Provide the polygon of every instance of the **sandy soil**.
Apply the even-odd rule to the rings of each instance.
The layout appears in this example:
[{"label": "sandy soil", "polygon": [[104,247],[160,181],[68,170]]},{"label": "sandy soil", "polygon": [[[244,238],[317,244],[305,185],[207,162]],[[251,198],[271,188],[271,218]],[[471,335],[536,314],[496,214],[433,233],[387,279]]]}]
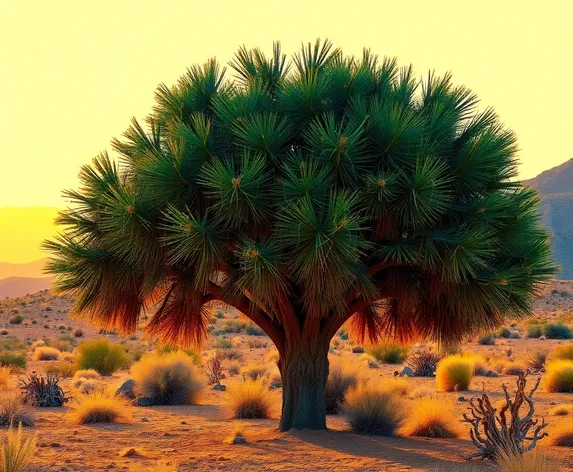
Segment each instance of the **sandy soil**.
[{"label": "sandy soil", "polygon": [[[133,408],[134,421],[130,424],[79,426],[71,424],[66,416],[69,408],[36,409],[36,426],[26,429],[37,433],[39,446],[29,471],[48,471],[159,470],[159,461],[177,465],[179,470],[232,471],[258,470],[401,471],[493,470],[488,463],[476,463],[473,469],[459,468],[463,462],[460,456],[472,452],[473,447],[466,433],[461,439],[385,438],[352,434],[343,415],[328,416],[328,431],[302,431],[283,433],[278,431],[278,407],[273,419],[239,421],[245,428],[246,444],[230,445],[223,442],[230,434],[236,421],[230,419],[225,407],[226,392],[220,392],[205,386],[200,404],[192,406]],[[43,292],[23,299],[11,299],[0,302],[0,328],[9,332],[0,336],[0,342],[11,336],[30,343],[38,339],[74,338],[71,333],[80,326],[84,335],[75,341],[103,336],[96,329],[69,317],[70,300]],[[546,319],[573,322],[573,282],[556,281],[549,284],[535,305],[534,316]],[[495,346],[483,346],[473,342],[464,343],[463,349],[491,356],[503,356],[511,349],[510,357],[517,361],[526,359],[528,353],[538,348],[551,349],[568,341],[528,339],[498,339]],[[486,391],[494,400],[502,397],[501,383],[514,386],[516,377],[503,375],[496,378],[475,376],[469,391],[438,394],[454,403],[456,415],[460,417],[467,407],[469,399]],[[266,337],[250,336],[243,333],[225,335],[243,356],[242,365],[252,362],[261,363],[273,346]],[[547,417],[551,429],[566,421],[573,421],[571,417],[547,416],[547,412],[554,404],[573,403],[573,394],[552,394],[544,392],[542,383],[536,402],[536,414]],[[560,462],[558,470],[573,470],[573,449],[547,446],[543,440],[538,448],[539,452],[549,455]],[[364,375],[374,382],[391,378],[400,365],[382,365],[377,369],[364,368]],[[353,354],[351,342],[341,342],[332,357],[334,362],[356,363],[360,354]],[[435,390],[434,378],[409,378],[412,390],[422,385]],[[127,370],[107,378],[103,381],[110,385],[118,384],[129,375]],[[145,456],[120,457],[119,452],[127,448],[136,448]],[[42,371],[47,362],[29,361],[27,371]],[[26,318],[21,325],[9,324],[15,309]],[[106,334],[112,341],[122,341],[118,336]],[[568,291],[571,295],[551,294],[555,291]],[[65,380],[64,387],[71,391],[70,380]],[[216,322],[216,328],[220,328],[225,319]],[[128,345],[136,339],[124,340]],[[236,316],[227,312],[227,319]],[[208,355],[211,344],[203,355]],[[519,323],[522,333],[525,325]]]}]

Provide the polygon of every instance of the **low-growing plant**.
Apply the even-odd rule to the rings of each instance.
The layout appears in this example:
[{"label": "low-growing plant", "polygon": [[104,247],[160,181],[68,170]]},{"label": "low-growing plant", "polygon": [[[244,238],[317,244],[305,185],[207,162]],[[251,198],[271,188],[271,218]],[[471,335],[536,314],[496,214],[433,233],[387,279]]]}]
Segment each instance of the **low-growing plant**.
[{"label": "low-growing plant", "polygon": [[434,438],[453,438],[458,437],[460,433],[459,422],[454,415],[452,406],[446,401],[433,396],[426,396],[415,399],[411,406],[408,407],[408,416],[403,427],[402,433],[408,436],[416,436]]},{"label": "low-growing plant", "polygon": [[573,424],[570,420],[566,422],[563,422],[556,427],[551,430],[550,439],[550,443],[555,446],[569,447],[573,447]]},{"label": "low-growing plant", "polygon": [[234,418],[239,419],[246,419],[269,418],[275,401],[272,390],[271,392],[261,379],[257,380],[246,379],[248,380],[230,382],[228,386],[227,407]]},{"label": "low-growing plant", "polygon": [[44,366],[44,371],[48,374],[65,378],[69,378],[73,377],[78,367],[74,363],[63,361],[59,361],[57,362],[51,363]]},{"label": "low-growing plant", "polygon": [[82,342],[78,347],[78,354],[77,363],[79,369],[93,369],[105,376],[110,375],[127,365],[128,357],[124,347],[118,344],[111,343],[108,339],[104,338],[93,341]]},{"label": "low-growing plant", "polygon": [[27,363],[25,353],[14,352],[8,351],[0,351],[0,366],[17,367],[25,370]]},{"label": "low-growing plant", "polygon": [[73,332],[73,336],[76,337],[83,337],[83,330],[80,328],[76,328]]},{"label": "low-growing plant", "polygon": [[0,472],[23,472],[34,453],[36,449],[36,434],[24,441],[22,434],[22,424],[18,424],[17,430],[15,432],[11,423],[4,439],[0,442]]},{"label": "low-growing plant", "polygon": [[428,348],[424,348],[414,352],[408,359],[408,364],[416,376],[429,377],[433,377],[436,370],[437,365],[441,358],[439,354],[433,350]]},{"label": "low-growing plant", "polygon": [[63,354],[59,350],[52,347],[46,346],[39,346],[33,351],[32,358],[37,361],[54,361],[60,359],[61,354]]},{"label": "low-growing plant", "polygon": [[499,472],[546,472],[559,470],[558,468],[553,460],[546,456],[533,453],[520,454],[518,453],[511,453],[501,452],[497,462]]},{"label": "low-growing plant", "polygon": [[251,363],[241,368],[240,372],[244,379],[256,380],[264,377],[267,371],[266,366],[259,364]]},{"label": "low-growing plant", "polygon": [[386,341],[375,346],[369,349],[368,353],[374,357],[378,361],[390,364],[402,364],[408,355],[408,348],[392,341]]},{"label": "low-growing plant", "polygon": [[246,325],[245,330],[246,334],[254,336],[263,336],[265,335],[264,331],[255,324],[254,323],[250,323]]},{"label": "low-growing plant", "polygon": [[546,391],[553,393],[558,392],[573,393],[573,361],[567,360],[555,360],[547,363],[546,372],[544,376],[544,383]]},{"label": "low-growing plant", "polygon": [[471,358],[458,355],[450,355],[442,359],[438,364],[436,371],[436,386],[439,391],[456,391],[467,390],[472,379],[475,366]]},{"label": "low-growing plant", "polygon": [[29,404],[35,407],[62,407],[69,399],[60,385],[61,378],[54,375],[48,374],[44,377],[32,372],[29,376],[20,377],[19,382],[20,389],[23,390],[24,398],[25,403]]},{"label": "low-growing plant", "polygon": [[530,338],[538,338],[542,336],[543,334],[543,325],[539,324],[531,324],[527,326],[527,337]]},{"label": "low-growing plant", "polygon": [[534,372],[541,372],[545,371],[545,367],[548,355],[548,351],[545,349],[537,349],[531,353],[527,361],[528,367]]},{"label": "low-growing plant", "polygon": [[0,389],[5,388],[9,386],[11,372],[11,368],[9,367],[0,367]]},{"label": "low-growing plant", "polygon": [[197,369],[190,357],[181,352],[176,352],[159,356],[150,354],[145,356],[131,368],[131,374],[136,383],[135,388],[137,394],[151,399],[155,405],[165,405],[192,404],[196,402],[202,386]]},{"label": "low-growing plant", "polygon": [[225,339],[218,339],[214,342],[213,347],[217,349],[231,349],[233,346],[231,342],[229,340]]},{"label": "low-growing plant", "polygon": [[569,343],[556,347],[552,353],[551,358],[555,360],[569,360],[573,361],[573,343]]},{"label": "low-growing plant", "polygon": [[114,396],[108,393],[101,391],[96,391],[86,395],[81,395],[72,405],[72,411],[69,415],[72,422],[76,424],[110,423],[131,422],[132,418],[131,407],[126,399],[124,399],[120,396]]},{"label": "low-growing plant", "polygon": [[560,404],[548,410],[548,414],[551,416],[562,416],[573,415],[573,404]]},{"label": "low-growing plant", "polygon": [[549,339],[573,339],[573,331],[566,325],[562,323],[556,323],[554,324],[548,324],[543,327],[543,334]]},{"label": "low-growing plant", "polygon": [[479,337],[478,342],[481,345],[495,345],[495,337],[491,332],[490,334],[486,334]]},{"label": "low-growing plant", "polygon": [[511,334],[511,330],[507,327],[502,327],[498,333],[498,336],[502,338],[509,338]]},{"label": "low-growing plant", "polygon": [[211,385],[219,384],[224,377],[222,361],[223,357],[221,353],[217,352],[216,354],[206,361],[203,367],[203,370],[208,380]]},{"label": "low-growing plant", "polygon": [[9,320],[10,325],[11,324],[22,324],[23,320],[24,320],[24,316],[20,314],[18,314],[14,316]]},{"label": "low-growing plant", "polygon": [[238,375],[240,371],[240,365],[237,363],[239,362],[234,362],[229,365],[228,370],[230,375]]},{"label": "low-growing plant", "polygon": [[343,413],[347,415],[349,423],[353,431],[360,434],[367,434],[387,436],[392,436],[402,424],[405,418],[403,401],[397,395],[374,384],[369,384],[359,383],[358,385],[349,389],[346,394],[344,403],[341,409]]},{"label": "low-growing plant", "polygon": [[325,389],[325,404],[327,414],[333,414],[337,413],[344,402],[345,395],[349,388],[357,386],[358,380],[358,370],[352,367],[339,362],[330,366],[329,373]]},{"label": "low-growing plant", "polygon": [[239,320],[228,320],[222,324],[221,327],[221,331],[225,333],[238,333],[245,329],[245,323]]},{"label": "low-growing plant", "polygon": [[34,412],[28,405],[24,404],[22,396],[18,391],[4,389],[0,391],[0,425],[5,426],[12,424],[21,424],[24,426],[33,426],[34,422]]},{"label": "low-growing plant", "polygon": [[502,374],[507,375],[516,375],[525,374],[527,371],[527,367],[525,364],[518,362],[511,362],[505,366],[502,370]]}]

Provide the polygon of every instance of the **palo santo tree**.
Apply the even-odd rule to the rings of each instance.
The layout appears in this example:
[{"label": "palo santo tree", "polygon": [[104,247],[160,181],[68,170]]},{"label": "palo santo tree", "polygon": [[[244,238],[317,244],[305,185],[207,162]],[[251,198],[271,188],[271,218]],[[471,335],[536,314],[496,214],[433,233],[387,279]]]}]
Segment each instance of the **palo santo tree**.
[{"label": "palo santo tree", "polygon": [[277,347],[283,387],[282,428],[326,428],[324,390],[329,368],[327,355],[330,339],[347,320],[361,338],[426,336],[447,343],[477,330],[494,329],[506,316],[527,314],[539,283],[554,274],[547,234],[538,224],[538,196],[516,182],[516,136],[500,124],[493,110],[477,111],[478,98],[464,87],[453,86],[449,75],[418,80],[411,67],[399,68],[395,59],[379,60],[366,49],[361,58],[347,57],[329,42],[315,42],[288,61],[277,42],[269,59],[258,49],[240,48],[230,65],[236,76],[228,79],[215,60],[190,68],[174,87],[159,85],[154,109],[144,125],[135,120],[120,140],[111,142],[120,159],[120,166],[104,153],[80,171],[81,189],[64,193],[73,203],[57,220],[67,229],[54,241],[44,244],[52,256],[48,271],[56,276],[57,288],[74,296],[76,313],[104,327],[128,333],[137,327],[143,309],[149,316],[146,332],[175,345],[200,343],[207,334],[209,305],[221,302],[236,308],[265,331]]},{"label": "palo santo tree", "polygon": [[[535,385],[527,395],[525,391],[527,374],[520,373],[517,382],[517,389],[512,400],[505,384],[501,384],[505,394],[505,404],[499,411],[492,405],[488,395],[484,393],[481,398],[470,400],[470,409],[471,417],[464,413],[464,422],[471,424],[470,435],[474,444],[478,449],[477,453],[464,457],[469,460],[473,458],[489,459],[496,461],[502,455],[520,455],[533,449],[539,440],[547,436],[548,432],[541,432],[548,426],[543,417],[540,425],[538,419],[534,419],[534,404],[532,398],[540,383],[540,377],[538,377]],[[528,409],[522,418],[520,411],[522,407]]]}]

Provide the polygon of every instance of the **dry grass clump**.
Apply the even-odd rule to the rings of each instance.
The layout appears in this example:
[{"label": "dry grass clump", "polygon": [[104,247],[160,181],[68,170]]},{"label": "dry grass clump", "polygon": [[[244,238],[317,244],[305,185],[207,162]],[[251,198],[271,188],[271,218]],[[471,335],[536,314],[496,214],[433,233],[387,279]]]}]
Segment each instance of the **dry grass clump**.
[{"label": "dry grass clump", "polygon": [[399,396],[407,396],[410,390],[410,385],[409,381],[405,378],[393,378],[385,381],[381,386],[381,388],[389,392]]},{"label": "dry grass clump", "polygon": [[23,399],[19,392],[14,390],[0,390],[0,425],[21,424],[24,426],[33,426],[34,422],[34,415],[33,410],[23,403]]},{"label": "dry grass clump", "polygon": [[423,386],[420,386],[416,388],[410,393],[409,398],[414,399],[429,396],[433,396],[435,392],[431,388]]},{"label": "dry grass clump", "polygon": [[450,355],[442,359],[438,364],[436,372],[436,382],[437,390],[442,391],[456,391],[467,390],[471,382],[475,365],[470,358],[457,355]]},{"label": "dry grass clump", "polygon": [[136,383],[135,388],[137,395],[150,398],[155,404],[162,405],[192,404],[196,402],[202,386],[198,372],[191,358],[182,351],[159,355],[154,354],[145,356],[137,363],[132,366],[131,371],[132,376]]},{"label": "dry grass clump", "polygon": [[275,399],[273,394],[266,386],[261,379],[255,380],[248,379],[243,381],[236,381],[228,385],[228,391],[227,406],[233,417],[237,419],[246,419],[269,418]]},{"label": "dry grass clump", "polygon": [[101,391],[97,391],[87,395],[83,395],[76,399],[75,405],[73,405],[73,411],[69,414],[72,422],[76,424],[109,423],[130,422],[132,421],[131,407],[126,400],[118,396],[114,396],[108,393]]},{"label": "dry grass clump", "polygon": [[265,363],[277,363],[280,357],[279,352],[274,349],[270,351],[265,355]]},{"label": "dry grass clump", "polygon": [[348,389],[357,385],[358,381],[358,372],[356,368],[352,366],[344,365],[338,362],[331,365],[325,389],[325,402],[327,414],[334,414],[338,412],[340,407],[344,401],[344,397]]},{"label": "dry grass clump", "polygon": [[573,393],[573,361],[567,360],[556,360],[548,363],[546,369],[546,374],[544,375],[545,387],[547,391],[552,393],[559,392]]},{"label": "dry grass clump", "polygon": [[502,374],[507,375],[516,375],[525,374],[527,371],[527,366],[522,363],[518,362],[511,362],[502,368]]},{"label": "dry grass clump", "polygon": [[70,378],[74,376],[77,370],[77,366],[72,363],[64,361],[60,361],[52,363],[45,366],[44,369],[46,373],[52,375],[56,375],[63,378]]},{"label": "dry grass clump", "polygon": [[519,454],[500,453],[497,463],[500,472],[546,472],[558,470],[553,461],[549,458],[545,456],[533,453]]},{"label": "dry grass clump", "polygon": [[55,348],[47,346],[38,346],[33,350],[32,358],[37,361],[52,361],[59,360],[61,355],[61,351]]},{"label": "dry grass clump", "polygon": [[127,365],[128,361],[128,356],[123,346],[112,343],[106,338],[102,338],[94,341],[82,342],[78,347],[78,356],[77,363],[79,369],[94,369],[100,374],[105,376],[110,375]]},{"label": "dry grass clump", "polygon": [[413,405],[408,407],[408,417],[404,425],[402,433],[408,436],[417,436],[433,438],[453,438],[458,437],[460,433],[459,422],[454,415],[451,405],[443,400],[431,396],[427,396],[416,399],[413,403]]},{"label": "dry grass clump", "polygon": [[76,371],[73,377],[73,380],[76,380],[80,378],[87,379],[97,379],[101,376],[100,375],[96,370],[92,369],[82,369]]},{"label": "dry grass clump", "polygon": [[548,351],[545,349],[536,349],[529,357],[527,361],[527,366],[533,371],[540,372],[544,371],[548,355]]},{"label": "dry grass clump", "polygon": [[240,372],[243,378],[248,378],[252,380],[256,380],[264,377],[267,371],[266,366],[258,364],[250,363],[240,369]]},{"label": "dry grass clump", "polygon": [[428,348],[423,348],[413,353],[408,360],[408,364],[413,370],[415,376],[431,377],[434,375],[437,365],[441,358],[441,355],[433,350]]},{"label": "dry grass clump", "polygon": [[10,380],[11,370],[9,367],[3,366],[5,367],[0,367],[0,388],[6,388],[9,386]]},{"label": "dry grass clump", "polygon": [[369,349],[367,352],[380,362],[391,364],[400,364],[404,362],[408,354],[408,348],[393,341],[385,341]]},{"label": "dry grass clump", "polygon": [[560,425],[551,430],[549,437],[550,443],[555,446],[569,447],[573,447],[573,420],[566,420],[568,421],[563,421]]},{"label": "dry grass clump", "polygon": [[560,416],[573,415],[573,404],[560,404],[548,410],[548,414],[551,416]]},{"label": "dry grass clump", "polygon": [[0,446],[0,472],[23,472],[27,464],[33,455],[36,449],[36,434],[24,441],[22,435],[22,425],[20,424],[15,432],[11,424],[7,433]]},{"label": "dry grass clump", "polygon": [[573,343],[569,343],[555,348],[551,356],[552,360],[569,360],[573,361]]},{"label": "dry grass clump", "polygon": [[360,383],[355,387],[350,388],[346,394],[344,403],[342,407],[342,412],[347,415],[349,423],[353,431],[360,434],[368,434],[386,436],[392,436],[402,424],[405,418],[403,401],[395,394],[378,386]]}]

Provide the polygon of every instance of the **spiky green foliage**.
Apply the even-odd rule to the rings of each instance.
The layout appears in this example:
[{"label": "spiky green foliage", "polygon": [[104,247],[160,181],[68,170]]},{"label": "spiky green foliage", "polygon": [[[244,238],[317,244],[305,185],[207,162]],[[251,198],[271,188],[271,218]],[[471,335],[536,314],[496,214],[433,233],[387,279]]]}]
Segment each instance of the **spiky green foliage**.
[{"label": "spiky green foliage", "polygon": [[121,158],[117,164],[105,152],[80,171],[80,190],[66,192],[73,205],[58,218],[68,228],[54,241],[44,243],[52,255],[49,271],[56,275],[58,287],[75,295],[75,311],[102,325],[131,331],[137,327],[142,309],[151,312],[147,330],[171,343],[197,343],[207,334],[207,305],[217,300],[237,307],[269,334],[282,353],[286,343],[300,335],[331,337],[349,317],[359,334],[374,341],[380,334],[401,337],[427,336],[448,342],[475,330],[492,330],[507,315],[526,315],[539,283],[554,274],[546,233],[537,222],[538,196],[516,182],[516,136],[502,126],[492,110],[477,111],[477,97],[463,86],[454,86],[449,75],[417,80],[411,67],[399,68],[395,59],[380,60],[365,49],[362,58],[346,57],[328,42],[317,41],[288,61],[277,43],[269,59],[259,50],[240,49],[229,66],[236,72],[233,80],[214,60],[189,69],[174,86],[159,85],[154,109],[143,124],[135,120],[121,139],[114,139],[113,148]]}]

